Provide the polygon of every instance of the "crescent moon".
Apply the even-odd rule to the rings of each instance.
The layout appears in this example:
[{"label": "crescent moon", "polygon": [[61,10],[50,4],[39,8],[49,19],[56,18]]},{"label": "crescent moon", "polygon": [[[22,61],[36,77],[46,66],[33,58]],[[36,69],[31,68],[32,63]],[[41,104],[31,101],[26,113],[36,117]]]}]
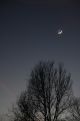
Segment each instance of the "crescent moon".
[{"label": "crescent moon", "polygon": [[60,35],[64,32],[62,30],[58,30],[58,35]]}]

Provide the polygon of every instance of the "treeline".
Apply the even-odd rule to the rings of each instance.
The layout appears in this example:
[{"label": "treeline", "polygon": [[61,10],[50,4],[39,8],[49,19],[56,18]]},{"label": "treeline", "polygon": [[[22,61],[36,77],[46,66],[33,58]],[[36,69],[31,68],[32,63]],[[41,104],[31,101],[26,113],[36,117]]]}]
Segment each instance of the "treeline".
[{"label": "treeline", "polygon": [[41,61],[34,67],[30,75],[29,82],[29,84],[26,90],[22,92],[19,98],[16,103],[16,106],[13,107],[12,112],[13,115],[12,120],[15,121],[80,121],[80,100],[79,98],[75,98],[73,94],[72,85],[73,83],[71,78],[71,74],[67,72],[62,64],[59,64],[57,67],[56,65],[53,61],[51,62],[52,61],[45,62]]}]

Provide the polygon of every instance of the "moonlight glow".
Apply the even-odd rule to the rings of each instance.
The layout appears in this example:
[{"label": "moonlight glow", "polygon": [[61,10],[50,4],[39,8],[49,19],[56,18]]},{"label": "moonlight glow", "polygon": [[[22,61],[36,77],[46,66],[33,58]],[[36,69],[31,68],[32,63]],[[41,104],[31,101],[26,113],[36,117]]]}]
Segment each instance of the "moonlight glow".
[{"label": "moonlight glow", "polygon": [[58,30],[58,35],[60,35],[64,32],[61,30],[62,29]]}]

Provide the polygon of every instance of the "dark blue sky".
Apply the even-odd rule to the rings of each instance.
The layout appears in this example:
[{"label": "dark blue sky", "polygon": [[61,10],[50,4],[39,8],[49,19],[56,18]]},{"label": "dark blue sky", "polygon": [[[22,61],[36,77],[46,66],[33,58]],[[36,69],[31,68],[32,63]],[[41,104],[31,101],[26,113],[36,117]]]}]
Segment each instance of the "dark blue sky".
[{"label": "dark blue sky", "polygon": [[[8,107],[10,107],[22,90],[25,89],[26,85],[26,79],[28,79],[30,74],[31,70],[39,60],[55,60],[56,63],[61,62],[63,62],[65,67],[69,73],[70,72],[71,72],[73,81],[74,81],[73,85],[74,91],[76,96],[80,96],[80,43],[80,4],[78,1],[74,0],[73,1],[67,0],[61,0],[61,2],[54,0],[54,4],[52,1],[46,1],[46,4],[44,1],[32,2],[33,1],[26,2],[26,0],[23,1],[15,0],[15,2],[5,1],[1,2],[0,7],[0,113],[5,112],[7,111]],[[57,34],[58,28],[62,28],[64,34],[59,37]]]}]

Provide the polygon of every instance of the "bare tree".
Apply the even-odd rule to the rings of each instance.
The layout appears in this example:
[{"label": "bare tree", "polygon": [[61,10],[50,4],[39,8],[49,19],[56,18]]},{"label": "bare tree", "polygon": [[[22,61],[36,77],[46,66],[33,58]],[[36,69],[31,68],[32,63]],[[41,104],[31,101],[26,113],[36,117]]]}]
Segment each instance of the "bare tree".
[{"label": "bare tree", "polygon": [[55,77],[54,80],[54,90],[56,99],[54,105],[53,103],[54,116],[53,121],[55,121],[59,120],[62,116],[62,114],[63,116],[65,112],[70,106],[70,102],[72,93],[71,84],[72,86],[71,75],[69,74],[67,74],[65,69],[63,69],[62,65],[59,65],[59,66],[56,72],[57,72]]},{"label": "bare tree", "polygon": [[75,98],[75,96],[72,100],[71,104],[73,105],[70,107],[70,121],[80,121],[80,98]]},{"label": "bare tree", "polygon": [[30,81],[29,86],[29,93],[30,91],[33,96],[33,101],[36,102],[35,108],[36,106],[37,110],[43,114],[44,118],[45,121],[47,120],[51,121],[51,112],[50,108],[51,110],[51,104],[50,106],[51,102],[51,95],[53,84],[53,79],[52,81],[53,73],[53,68],[54,64],[53,62],[49,63],[48,61],[48,63],[40,62],[39,65],[36,66],[35,69],[32,70]]},{"label": "bare tree", "polygon": [[71,95],[71,87],[72,83],[70,74],[67,74],[65,70],[62,66],[63,65],[59,65],[59,67],[57,68],[54,67],[54,62],[40,62],[32,71],[29,84],[29,88],[28,89],[31,96],[32,94],[32,99],[34,103],[35,101],[35,107],[37,111],[42,113],[43,116],[45,121],[52,121],[50,120],[56,121],[60,119],[61,119],[61,118],[63,114],[69,107],[69,102]]},{"label": "bare tree", "polygon": [[70,106],[71,103],[70,103],[72,88],[71,89],[72,83],[70,74],[67,74],[67,73],[61,64],[57,67],[55,67],[55,65],[53,61],[51,62],[47,61],[49,62],[39,62],[32,71],[30,77],[29,81],[29,85],[26,91],[22,92],[16,104],[16,107],[13,108],[13,112],[14,116],[13,117],[13,121],[48,121],[63,121],[64,117],[65,117],[65,113]]},{"label": "bare tree", "polygon": [[30,97],[27,92],[28,91],[23,91],[25,92],[22,92],[18,100],[17,101],[16,105],[17,106],[13,107],[12,111],[14,115],[13,117],[13,121],[34,121],[36,117],[35,116],[35,111],[33,106],[35,105],[33,103],[30,99],[29,101],[30,98],[28,97]]}]

